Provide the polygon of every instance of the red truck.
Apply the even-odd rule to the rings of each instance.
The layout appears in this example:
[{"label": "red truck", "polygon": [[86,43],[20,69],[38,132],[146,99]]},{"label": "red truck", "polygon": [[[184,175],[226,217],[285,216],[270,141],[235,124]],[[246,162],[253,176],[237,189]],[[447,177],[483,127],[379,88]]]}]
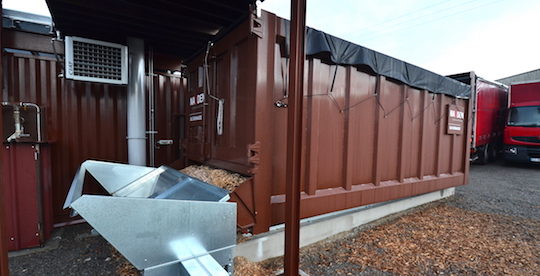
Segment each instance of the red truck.
[{"label": "red truck", "polygon": [[473,72],[467,72],[449,76],[449,77],[470,85],[472,89],[471,97],[473,106],[473,114],[471,144],[471,160],[481,164],[485,164],[495,159],[496,155],[503,148],[503,134],[505,123],[505,117],[508,100],[508,87],[503,84],[486,80],[478,76]]},{"label": "red truck", "polygon": [[504,156],[506,161],[513,162],[523,162],[540,163],[540,81],[524,83],[511,84],[510,91],[510,98],[508,114],[508,118],[504,132]]}]

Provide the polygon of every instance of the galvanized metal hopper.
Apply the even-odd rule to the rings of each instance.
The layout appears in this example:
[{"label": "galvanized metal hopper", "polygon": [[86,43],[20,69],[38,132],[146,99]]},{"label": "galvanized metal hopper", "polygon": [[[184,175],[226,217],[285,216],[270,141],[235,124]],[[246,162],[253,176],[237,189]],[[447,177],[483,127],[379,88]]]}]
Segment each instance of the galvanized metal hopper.
[{"label": "galvanized metal hopper", "polygon": [[[232,271],[232,250],[236,243],[236,204],[227,202],[229,196],[227,191],[188,176],[166,166],[155,168],[97,161],[85,161],[76,173],[64,205],[80,215],[133,264],[138,270],[144,270],[144,275],[229,275]],[[91,175],[113,196],[89,195],[82,195],[86,172]]]}]

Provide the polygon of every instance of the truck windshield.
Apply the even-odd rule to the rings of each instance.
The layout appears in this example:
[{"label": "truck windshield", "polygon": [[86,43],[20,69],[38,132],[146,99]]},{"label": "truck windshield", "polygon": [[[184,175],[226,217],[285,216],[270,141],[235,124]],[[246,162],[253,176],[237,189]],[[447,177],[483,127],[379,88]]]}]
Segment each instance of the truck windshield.
[{"label": "truck windshield", "polygon": [[540,126],[540,106],[527,106],[525,107],[515,107],[510,109],[508,121],[508,126],[516,126],[533,127]]}]

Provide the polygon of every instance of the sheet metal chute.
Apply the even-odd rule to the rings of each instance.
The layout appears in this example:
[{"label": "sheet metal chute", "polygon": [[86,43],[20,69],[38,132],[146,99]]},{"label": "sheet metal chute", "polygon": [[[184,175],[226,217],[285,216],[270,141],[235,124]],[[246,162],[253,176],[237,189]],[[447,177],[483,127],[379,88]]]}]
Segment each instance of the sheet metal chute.
[{"label": "sheet metal chute", "polygon": [[[74,178],[63,208],[72,208],[75,214],[79,214],[136,267],[147,275],[229,275],[232,270],[232,251],[236,243],[236,204],[227,202],[229,196],[227,191],[181,173],[167,166],[155,168],[89,160],[82,163]],[[82,194],[86,172],[94,177],[111,196],[92,195]]]}]

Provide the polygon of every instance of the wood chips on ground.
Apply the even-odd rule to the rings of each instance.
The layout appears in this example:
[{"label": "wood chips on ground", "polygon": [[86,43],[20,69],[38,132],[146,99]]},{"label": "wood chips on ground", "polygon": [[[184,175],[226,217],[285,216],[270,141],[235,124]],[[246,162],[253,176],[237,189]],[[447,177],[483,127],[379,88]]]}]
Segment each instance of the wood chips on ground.
[{"label": "wood chips on ground", "polygon": [[207,166],[192,165],[185,168],[179,171],[190,176],[196,178],[213,185],[227,190],[231,192],[235,190],[239,185],[247,180],[247,178],[239,174],[230,172],[225,170],[212,168]]},{"label": "wood chips on ground", "polygon": [[273,273],[269,270],[263,267],[261,264],[249,261],[244,257],[235,257],[234,262],[235,267],[235,271],[234,275],[237,276],[260,276],[273,275]]},{"label": "wood chips on ground", "polygon": [[111,246],[112,256],[112,258],[118,262],[117,270],[116,271],[116,275],[125,276],[139,276],[140,274],[138,270],[128,261],[124,258],[120,252],[116,250],[113,246]]},{"label": "wood chips on ground", "polygon": [[[252,262],[243,257],[235,257],[234,262],[235,267],[235,271],[234,276],[262,276],[273,275],[273,273],[258,263]],[[121,254],[112,247],[113,253],[113,258],[117,259],[120,263],[116,272],[117,275],[126,276],[139,276],[140,274],[137,269],[121,256]]]},{"label": "wood chips on ground", "polygon": [[[409,214],[364,231],[352,232],[341,238],[326,240],[302,249],[300,267],[310,275],[540,275],[540,221],[480,213],[443,205],[439,205]],[[262,264],[266,268],[274,271],[282,266],[282,257]]]},{"label": "wood chips on ground", "polygon": [[356,235],[335,245],[347,248],[334,262],[347,262],[369,267],[399,275],[432,275],[436,274],[455,275],[540,275],[540,221],[528,220],[473,212],[443,205],[402,217],[391,223],[379,226]]}]

